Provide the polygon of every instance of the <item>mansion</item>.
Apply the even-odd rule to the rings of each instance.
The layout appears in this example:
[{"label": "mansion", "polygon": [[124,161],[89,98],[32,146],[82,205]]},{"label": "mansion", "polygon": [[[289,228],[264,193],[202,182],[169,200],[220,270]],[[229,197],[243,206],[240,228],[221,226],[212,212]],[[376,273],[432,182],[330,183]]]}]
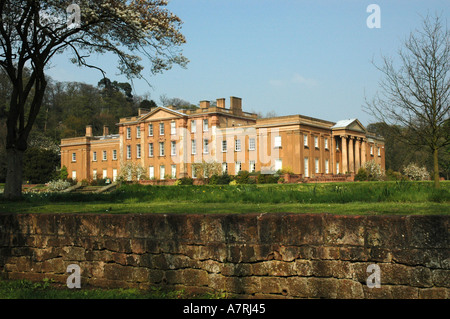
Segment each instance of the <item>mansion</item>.
[{"label": "mansion", "polygon": [[127,163],[133,163],[143,168],[149,179],[178,179],[184,177],[198,178],[195,163],[214,162],[230,175],[237,175],[239,171],[260,172],[264,174],[270,174],[282,169],[300,175],[304,178],[324,177],[342,174],[355,174],[366,161],[373,160],[385,169],[385,151],[383,138],[367,131],[357,119],[351,119],[334,122],[298,115],[263,118],[258,118],[256,114],[242,111],[242,99],[231,96],[228,109],[224,98],[218,99],[214,106],[208,101],[201,101],[199,109],[191,110],[176,109],[172,107],[156,107],[150,110],[140,109],[137,116],[123,118],[117,123],[119,134],[110,134],[108,127],[104,127],[102,136],[93,136],[92,126],[86,126],[86,136],[62,139],[61,144],[61,165],[66,167],[71,178],[78,181],[102,178],[109,178],[115,181]]}]

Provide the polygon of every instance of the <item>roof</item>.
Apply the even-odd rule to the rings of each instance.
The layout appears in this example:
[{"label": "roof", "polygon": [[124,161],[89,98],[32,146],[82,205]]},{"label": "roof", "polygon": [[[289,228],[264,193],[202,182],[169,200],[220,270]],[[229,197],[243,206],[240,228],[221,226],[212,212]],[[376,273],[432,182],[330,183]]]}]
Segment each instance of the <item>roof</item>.
[{"label": "roof", "polygon": [[357,120],[355,117],[354,119],[350,119],[342,120],[338,121],[333,127],[332,125],[332,129],[335,128],[345,128],[347,127]]}]

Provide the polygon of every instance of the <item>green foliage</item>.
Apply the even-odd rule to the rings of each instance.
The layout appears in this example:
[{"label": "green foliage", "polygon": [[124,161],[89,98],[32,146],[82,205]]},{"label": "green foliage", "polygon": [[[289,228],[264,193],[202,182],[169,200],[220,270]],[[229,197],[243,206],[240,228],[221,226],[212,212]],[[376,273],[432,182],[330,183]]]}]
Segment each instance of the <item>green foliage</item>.
[{"label": "green foliage", "polygon": [[24,153],[23,177],[24,181],[26,181],[32,184],[40,184],[45,183],[57,177],[57,173],[56,169],[60,166],[60,161],[59,156],[55,151],[36,148],[30,148]]},{"label": "green foliage", "polygon": [[66,166],[65,165],[61,168],[59,178],[62,180],[66,180],[68,177],[68,171]]},{"label": "green foliage", "polygon": [[249,184],[251,179],[253,182],[254,180],[250,178],[250,175],[248,171],[239,171],[239,173],[235,176],[234,180],[235,180],[237,184]]},{"label": "green foliage", "polygon": [[220,175],[216,174],[212,175],[209,179],[208,184],[213,185],[227,185],[229,184],[231,180],[231,176],[226,172]]},{"label": "green foliage", "polygon": [[362,167],[358,170],[358,172],[353,179],[356,181],[367,181],[368,179],[367,171]]},{"label": "green foliage", "polygon": [[188,177],[184,177],[179,179],[178,178],[179,184],[180,185],[193,185],[194,180],[193,179],[193,178]]}]

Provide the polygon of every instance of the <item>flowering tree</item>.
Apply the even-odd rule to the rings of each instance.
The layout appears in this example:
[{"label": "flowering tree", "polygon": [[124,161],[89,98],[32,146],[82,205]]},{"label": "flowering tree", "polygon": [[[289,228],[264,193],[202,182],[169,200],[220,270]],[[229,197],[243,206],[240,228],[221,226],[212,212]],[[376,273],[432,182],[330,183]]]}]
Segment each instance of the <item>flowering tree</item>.
[{"label": "flowering tree", "polygon": [[4,192],[6,198],[21,197],[22,168],[23,154],[27,147],[27,140],[41,106],[47,85],[47,79],[44,73],[46,67],[54,56],[63,52],[70,51],[73,55],[71,61],[80,66],[98,69],[105,75],[101,67],[90,62],[89,58],[93,54],[113,53],[118,59],[118,69],[130,79],[143,77],[144,66],[141,62],[144,57],[149,61],[145,65],[150,67],[150,75],[169,69],[175,64],[185,67],[188,61],[179,51],[179,47],[186,41],[180,30],[182,21],[165,8],[167,0],[80,0],[68,7],[66,1],[54,0],[1,0],[0,5],[0,67],[4,69],[13,87],[7,117],[6,151],[8,156],[6,182]]},{"label": "flowering tree", "polygon": [[404,167],[403,170],[404,175],[408,176],[409,179],[414,180],[429,180],[430,176],[430,175],[427,170],[426,167],[421,167],[414,163],[411,163]]},{"label": "flowering tree", "polygon": [[384,175],[384,173],[380,165],[375,162],[376,161],[372,160],[365,162],[362,166],[366,172],[368,180],[381,180]]}]

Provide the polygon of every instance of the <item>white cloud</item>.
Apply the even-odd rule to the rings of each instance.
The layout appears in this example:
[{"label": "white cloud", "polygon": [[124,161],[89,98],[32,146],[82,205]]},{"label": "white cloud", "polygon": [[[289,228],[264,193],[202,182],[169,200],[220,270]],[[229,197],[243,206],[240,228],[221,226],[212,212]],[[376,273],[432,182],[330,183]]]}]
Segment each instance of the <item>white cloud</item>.
[{"label": "white cloud", "polygon": [[292,78],[291,81],[293,83],[307,86],[312,87],[310,86],[315,86],[318,84],[316,80],[314,79],[306,78],[297,73],[295,73]]}]

